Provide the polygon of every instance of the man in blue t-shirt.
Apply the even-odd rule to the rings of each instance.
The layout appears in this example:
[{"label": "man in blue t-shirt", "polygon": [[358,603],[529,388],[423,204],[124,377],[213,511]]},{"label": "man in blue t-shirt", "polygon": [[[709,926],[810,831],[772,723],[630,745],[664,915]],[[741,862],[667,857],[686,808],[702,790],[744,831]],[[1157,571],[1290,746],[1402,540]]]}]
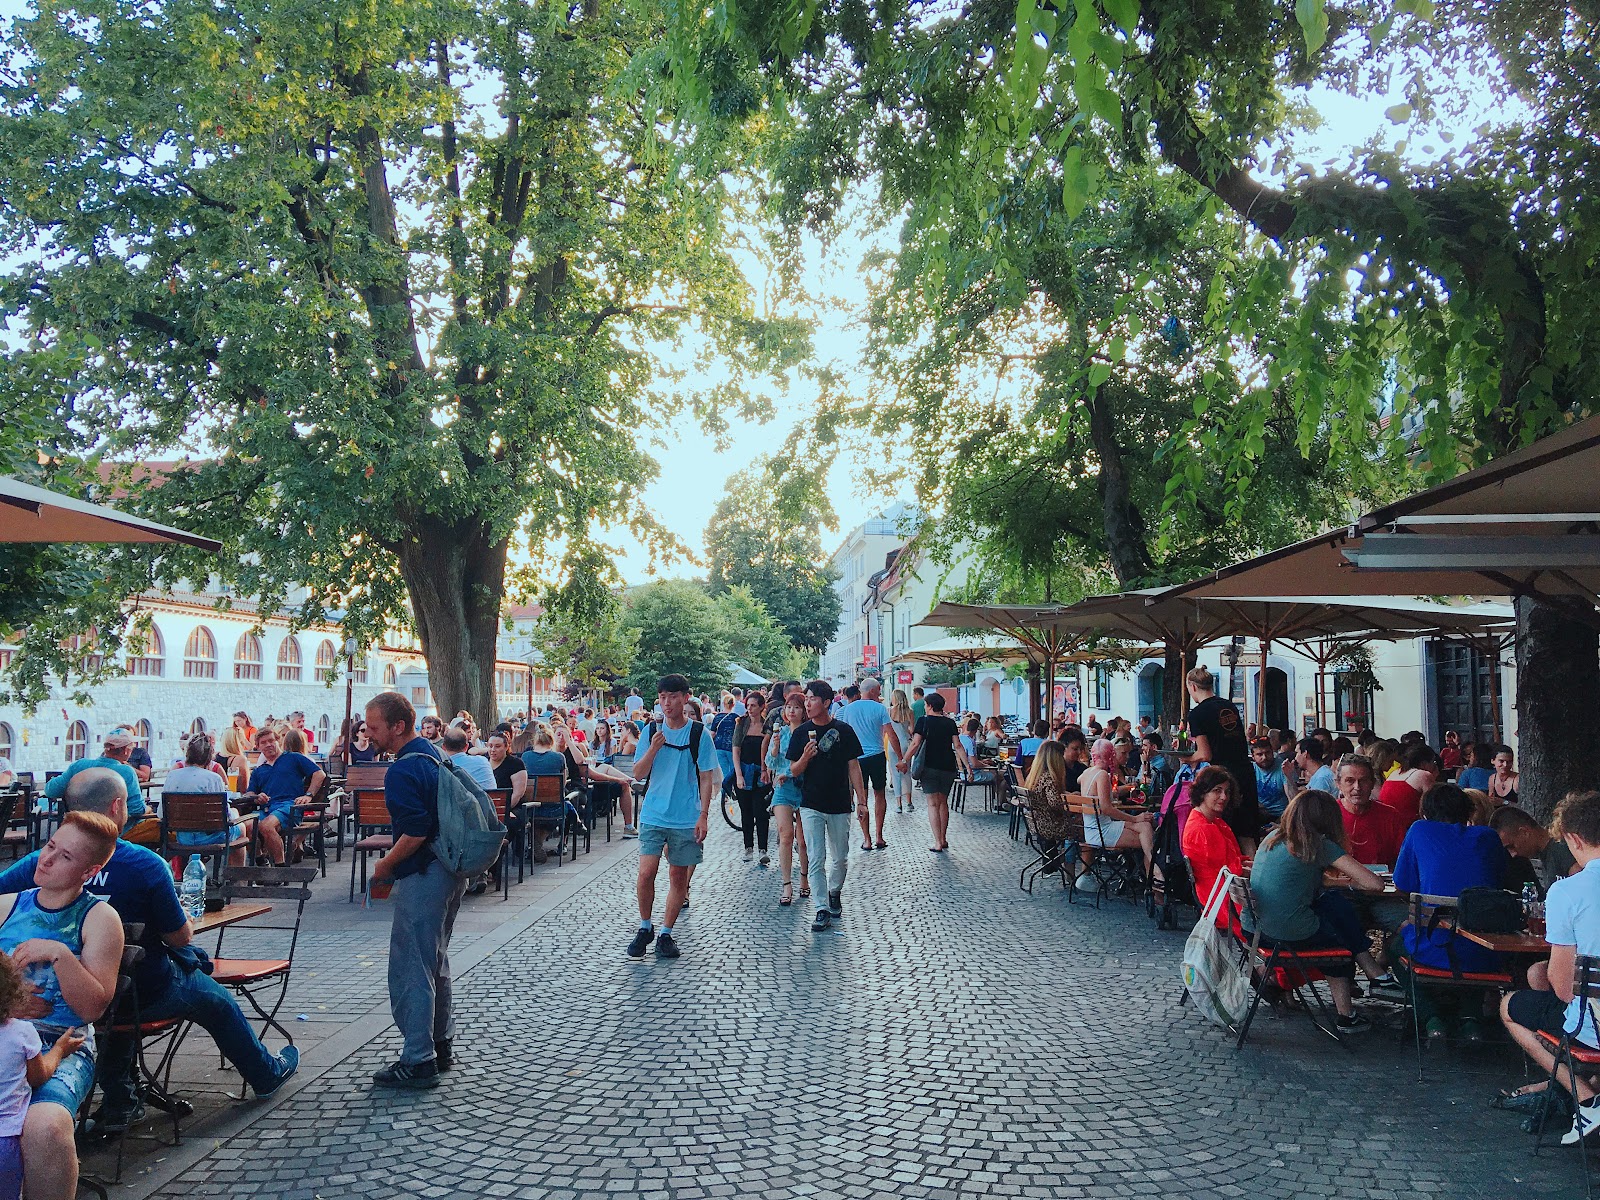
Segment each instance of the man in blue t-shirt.
[{"label": "man in blue t-shirt", "polygon": [[[690,695],[689,683],[681,674],[667,674],[660,679],[657,690],[663,723],[646,728],[634,766],[634,778],[649,783],[638,816],[640,859],[637,884],[640,926],[626,951],[629,958],[640,961],[653,940],[658,958],[677,958],[680,953],[673,934],[674,923],[686,903],[694,868],[701,862],[718,766],[712,736],[701,724],[688,720],[684,706]],[[652,918],[656,879],[663,852],[669,863],[669,885],[664,923],[657,935]]]},{"label": "man in blue t-shirt", "polygon": [[839,718],[855,732],[863,750],[859,762],[864,783],[873,793],[873,815],[876,825],[876,836],[874,840],[866,806],[862,804],[857,814],[863,839],[862,850],[887,849],[883,834],[887,808],[887,756],[885,750],[885,736],[892,745],[896,762],[903,756],[903,750],[898,731],[881,700],[882,684],[877,678],[869,677],[861,683],[858,698],[852,698],[839,713]]},{"label": "man in blue t-shirt", "polygon": [[[86,883],[85,890],[106,900],[124,923],[142,925],[143,959],[133,972],[143,1020],[188,1019],[203,1027],[259,1097],[271,1096],[296,1071],[300,1055],[296,1047],[286,1046],[280,1056],[269,1053],[246,1020],[233,995],[198,968],[198,961],[189,948],[193,934],[180,905],[169,865],[150,849],[119,839],[109,863]],[[97,1075],[104,1100],[90,1127],[93,1132],[116,1133],[143,1118],[144,1105],[136,1090],[133,1072],[134,1040],[114,1032],[107,1036],[97,1054]],[[76,774],[64,797],[66,810],[101,813],[122,824],[127,818],[124,780],[108,769],[90,768]],[[0,878],[0,895],[33,888],[37,851],[12,865]]]},{"label": "man in blue t-shirt", "polygon": [[257,828],[264,848],[273,863],[283,866],[286,861],[284,833],[297,825],[298,806],[310,802],[325,782],[325,775],[309,757],[296,753],[283,753],[280,736],[274,728],[267,727],[257,731],[256,744],[262,760],[250,773],[251,793],[264,812]]},{"label": "man in blue t-shirt", "polygon": [[385,777],[385,797],[395,842],[373,868],[370,895],[375,899],[392,899],[393,911],[387,985],[393,1018],[405,1041],[399,1060],[371,1076],[378,1086],[419,1089],[437,1087],[439,1074],[453,1067],[453,996],[448,957],[449,942],[467,881],[451,873],[438,861],[430,844],[438,838],[437,788],[440,758],[429,740],[415,733],[416,712],[404,695],[384,691],[366,704],[368,738],[379,750],[396,756]]}]

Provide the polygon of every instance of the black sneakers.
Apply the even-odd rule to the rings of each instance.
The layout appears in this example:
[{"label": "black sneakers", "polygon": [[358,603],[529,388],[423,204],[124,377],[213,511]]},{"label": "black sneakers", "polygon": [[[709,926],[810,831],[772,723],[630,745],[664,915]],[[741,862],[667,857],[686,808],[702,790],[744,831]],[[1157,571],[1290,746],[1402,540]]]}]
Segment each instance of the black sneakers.
[{"label": "black sneakers", "polygon": [[824,909],[819,909],[816,914],[811,927],[814,932],[822,932],[828,930],[831,922],[829,910]]},{"label": "black sneakers", "polygon": [[680,955],[680,951],[672,934],[664,931],[659,937],[656,944],[656,954],[659,959],[677,959]]},{"label": "black sneakers", "polygon": [[436,1040],[434,1044],[435,1054],[435,1065],[440,1073],[451,1070],[454,1064],[453,1059],[453,1048],[451,1039]]},{"label": "black sneakers", "polygon": [[640,927],[627,948],[627,958],[637,961],[642,961],[648,948],[655,939],[656,935],[653,930]]},{"label": "black sneakers", "polygon": [[398,1061],[372,1075],[372,1081],[376,1086],[409,1089],[429,1089],[439,1085],[439,1070],[436,1062],[431,1059],[417,1064],[407,1064]]},{"label": "black sneakers", "polygon": [[840,890],[829,890],[827,898],[827,906],[829,914],[833,919],[838,919],[842,916],[841,895]]}]

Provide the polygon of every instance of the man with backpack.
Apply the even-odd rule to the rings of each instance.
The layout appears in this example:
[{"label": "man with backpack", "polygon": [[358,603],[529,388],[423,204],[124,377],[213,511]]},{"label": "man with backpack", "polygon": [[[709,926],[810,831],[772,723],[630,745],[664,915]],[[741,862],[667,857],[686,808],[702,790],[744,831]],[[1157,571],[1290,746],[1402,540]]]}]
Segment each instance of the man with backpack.
[{"label": "man with backpack", "polygon": [[448,945],[467,881],[446,870],[432,845],[441,833],[437,801],[441,760],[431,742],[415,733],[415,711],[408,699],[394,691],[376,695],[365,707],[368,738],[379,750],[396,756],[385,777],[385,799],[392,821],[394,844],[373,867],[371,893],[374,898],[392,897],[394,907],[388,969],[388,986],[393,1019],[405,1042],[399,1059],[371,1076],[377,1086],[416,1089],[436,1087],[441,1073],[452,1067],[453,1012]]},{"label": "man with backpack", "polygon": [[[668,674],[660,678],[658,689],[661,724],[652,724],[640,738],[640,750],[634,762],[634,778],[648,783],[638,816],[640,859],[636,890],[639,908],[640,925],[627,950],[628,958],[641,961],[653,941],[658,959],[677,959],[680,953],[673,934],[674,925],[685,904],[695,866],[702,861],[718,764],[712,740],[700,722],[688,720],[685,709],[690,693],[688,681],[680,674]],[[669,883],[664,924],[657,934],[652,917],[656,880],[663,853],[669,864]]]}]

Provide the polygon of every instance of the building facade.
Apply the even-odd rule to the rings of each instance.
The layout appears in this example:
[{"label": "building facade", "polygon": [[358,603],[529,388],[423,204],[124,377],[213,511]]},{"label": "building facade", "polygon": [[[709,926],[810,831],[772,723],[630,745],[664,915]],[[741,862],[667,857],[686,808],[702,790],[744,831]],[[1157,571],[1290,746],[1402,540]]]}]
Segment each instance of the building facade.
[{"label": "building facade", "polygon": [[837,687],[853,681],[864,669],[880,667],[885,658],[877,641],[878,625],[875,613],[869,620],[867,609],[876,580],[880,580],[905,542],[913,535],[920,520],[919,512],[909,505],[900,505],[850,530],[829,560],[838,575],[834,585],[841,602],[840,628],[820,655],[820,676]]},{"label": "building facade", "polygon": [[[61,687],[31,716],[15,705],[0,706],[0,754],[20,770],[42,774],[97,751],[106,733],[125,722],[158,766],[169,765],[180,755],[180,738],[191,731],[221,732],[241,710],[258,726],[267,718],[302,711],[320,749],[330,746],[344,719],[347,681],[355,711],[380,690],[400,690],[423,715],[435,711],[426,664],[415,635],[397,634],[349,663],[342,652],[343,632],[334,624],[292,630],[285,616],[261,621],[254,604],[228,596],[229,609],[218,609],[219,593],[141,596],[136,603],[150,618],[150,631],[137,654],[125,649],[124,674],[93,686],[89,703],[79,704]],[[508,653],[504,643],[517,635],[506,633],[496,671],[499,714],[478,714],[480,722],[527,709],[530,677],[536,707],[556,699],[564,680]],[[0,671],[9,666],[11,651],[0,646]]]}]

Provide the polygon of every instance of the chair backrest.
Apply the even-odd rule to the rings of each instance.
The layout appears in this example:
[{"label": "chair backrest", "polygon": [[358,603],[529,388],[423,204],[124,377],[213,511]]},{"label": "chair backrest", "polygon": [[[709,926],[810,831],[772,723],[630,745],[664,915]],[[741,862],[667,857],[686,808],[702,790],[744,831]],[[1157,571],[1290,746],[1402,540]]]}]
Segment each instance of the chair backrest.
[{"label": "chair backrest", "polygon": [[1430,930],[1453,920],[1459,905],[1459,897],[1411,893],[1408,896],[1408,923],[1418,930]]},{"label": "chair backrest", "polygon": [[161,820],[164,831],[176,833],[199,832],[217,834],[225,839],[228,823],[227,798],[224,793],[173,793],[163,793],[161,804]]},{"label": "chair backrest", "polygon": [[386,827],[392,824],[383,789],[356,788],[353,792],[354,798],[354,822],[357,829],[377,827]]},{"label": "chair backrest", "polygon": [[1574,997],[1593,1003],[1600,1000],[1600,956],[1580,955],[1575,956]]},{"label": "chair backrest", "polygon": [[554,775],[539,775],[529,777],[529,786],[524,795],[525,802],[541,804],[552,804],[561,802],[564,796],[563,777]]},{"label": "chair backrest", "polygon": [[510,789],[495,788],[487,790],[486,794],[492,805],[496,816],[502,824],[506,821],[511,793]]},{"label": "chair backrest", "polygon": [[1248,917],[1249,924],[1259,932],[1259,927],[1253,894],[1248,881],[1244,876],[1230,875],[1228,883],[1228,902],[1235,917],[1244,916]]},{"label": "chair backrest", "polygon": [[353,763],[349,764],[345,777],[345,786],[349,789],[379,789],[383,787],[389,763]]},{"label": "chair backrest", "polygon": [[[315,866],[228,867],[223,870],[222,894],[225,903],[256,903],[264,901],[290,901],[292,908],[275,902],[270,911],[248,922],[252,934],[258,931],[272,931],[290,934],[286,958],[292,963],[305,906],[311,895],[311,882],[319,874]],[[218,954],[222,948],[219,934]]]}]

